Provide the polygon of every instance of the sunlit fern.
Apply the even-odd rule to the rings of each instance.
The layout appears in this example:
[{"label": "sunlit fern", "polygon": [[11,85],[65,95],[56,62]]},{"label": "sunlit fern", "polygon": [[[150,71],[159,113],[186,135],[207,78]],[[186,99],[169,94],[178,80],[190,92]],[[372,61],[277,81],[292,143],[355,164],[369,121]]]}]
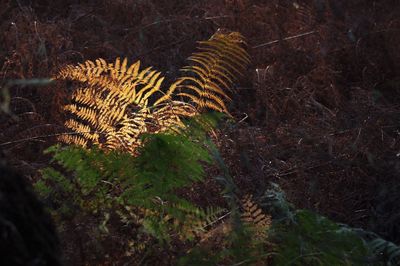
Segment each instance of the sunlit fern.
[{"label": "sunlit fern", "polygon": [[179,115],[193,115],[195,110],[189,106],[171,101],[152,111],[148,105],[149,97],[160,91],[160,87],[164,78],[160,77],[160,72],[147,68],[140,71],[140,60],[127,68],[127,59],[121,61],[118,57],[114,63],[107,64],[104,59],[99,59],[94,62],[88,61],[75,67],[68,66],[60,71],[58,78],[81,81],[85,86],[77,89],[72,96],[73,102],[63,108],[76,116],[65,122],[65,126],[80,134],[76,135],[62,135],[59,140],[67,143],[87,146],[88,142],[98,144],[101,148],[112,149],[118,149],[133,152],[139,142],[139,135],[148,132],[159,132],[180,124]]},{"label": "sunlit fern", "polygon": [[184,76],[179,78],[165,90],[163,84],[164,78],[161,73],[149,67],[140,70],[140,60],[130,66],[126,58],[122,60],[117,58],[114,63],[107,63],[104,59],[90,60],[76,66],[68,65],[60,70],[54,79],[61,80],[69,80],[78,82],[79,86],[72,95],[72,102],[63,108],[74,116],[65,122],[65,126],[73,131],[72,134],[66,134],[59,137],[60,141],[69,144],[75,144],[86,147],[95,144],[105,149],[113,150],[117,149],[134,153],[140,142],[140,136],[144,133],[156,133],[171,130],[176,131],[183,126],[181,119],[185,117],[190,117],[206,109],[210,109],[229,114],[225,102],[230,99],[224,90],[231,88],[235,79],[243,73],[249,61],[249,56],[243,47],[244,43],[243,37],[239,33],[219,31],[206,41],[199,42],[199,52],[193,54],[189,59],[191,65],[182,68]]},{"label": "sunlit fern", "polygon": [[228,33],[223,30],[218,30],[209,40],[199,42],[199,52],[193,53],[188,59],[192,64],[181,69],[185,76],[179,78],[170,88],[167,94],[168,96],[176,91],[178,95],[188,99],[200,110],[209,108],[221,112],[228,113],[225,101],[230,99],[225,90],[232,89],[232,86],[237,77],[243,75],[247,65],[250,61],[248,54],[242,46],[245,44],[244,39],[238,32],[234,32]]}]

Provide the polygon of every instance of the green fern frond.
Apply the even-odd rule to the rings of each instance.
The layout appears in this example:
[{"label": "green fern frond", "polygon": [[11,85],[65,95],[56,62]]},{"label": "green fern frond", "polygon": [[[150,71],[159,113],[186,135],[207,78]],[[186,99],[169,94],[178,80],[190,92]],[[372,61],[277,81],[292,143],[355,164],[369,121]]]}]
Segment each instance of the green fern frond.
[{"label": "green fern frond", "polygon": [[[72,179],[52,169],[45,170],[46,178],[38,185],[41,190],[46,191],[45,183],[56,185],[68,184],[68,192],[63,188],[59,190],[71,196],[67,204],[88,211],[98,211],[110,205],[119,206],[119,211],[121,218],[129,216],[136,222],[141,224],[147,232],[162,241],[168,241],[172,238],[178,238],[182,240],[193,239],[201,234],[205,229],[223,210],[222,208],[208,208],[204,210],[176,195],[176,190],[190,186],[194,182],[202,181],[204,177],[203,163],[210,162],[210,157],[205,145],[205,131],[201,134],[196,133],[196,120],[184,125],[180,134],[152,134],[144,135],[141,140],[143,144],[135,150],[137,156],[131,156],[132,152],[128,147],[122,147],[129,152],[121,152],[121,145],[127,144],[123,134],[119,135],[115,132],[107,135],[108,152],[96,146],[91,149],[86,149],[76,146],[69,146],[65,147],[57,146],[51,148],[46,152],[53,153],[53,159],[61,165],[66,171],[74,173]],[[83,136],[88,128],[83,124],[70,120],[66,123]],[[128,211],[127,206],[138,211],[134,215]],[[211,120],[207,118],[196,118],[204,123]],[[102,205],[105,201],[109,205]],[[89,139],[93,136],[85,136]]]},{"label": "green fern frond", "polygon": [[369,246],[372,250],[374,254],[375,254],[383,260],[391,265],[399,265],[400,261],[400,247],[391,242],[385,240],[381,238],[376,238],[369,243],[368,244]]}]

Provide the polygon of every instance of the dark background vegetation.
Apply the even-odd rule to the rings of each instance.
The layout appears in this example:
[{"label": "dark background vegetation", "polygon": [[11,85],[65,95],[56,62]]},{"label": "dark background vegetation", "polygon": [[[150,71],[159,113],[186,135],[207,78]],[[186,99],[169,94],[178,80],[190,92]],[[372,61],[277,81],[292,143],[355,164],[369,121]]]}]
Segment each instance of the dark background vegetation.
[{"label": "dark background vegetation", "polygon": [[[132,62],[139,60],[146,66],[152,66],[166,74],[169,79],[175,78],[186,57],[195,50],[196,41],[208,39],[219,27],[241,32],[246,37],[252,62],[244,79],[232,91],[233,99],[230,109],[237,122],[221,128],[217,135],[217,142],[236,181],[243,192],[262,193],[270,181],[280,184],[296,207],[311,209],[336,221],[371,230],[400,245],[400,195],[399,191],[400,163],[400,5],[397,0],[373,1],[364,0],[344,1],[236,0],[179,1],[175,0],[55,1],[21,1],[0,0],[0,77],[2,82],[12,79],[48,78],[64,65],[101,57],[112,62],[117,57],[126,57]],[[63,131],[64,112],[60,109],[72,91],[65,83],[45,87],[11,87],[11,112],[24,115],[17,121],[2,115],[0,126],[0,146],[11,165],[17,168],[33,181],[38,175],[37,170],[46,166],[48,159],[41,151],[55,142],[53,136],[41,137]],[[91,261],[86,257],[92,251],[84,244],[90,221],[71,221],[75,224],[60,235],[71,261]],[[214,183],[210,181],[195,188],[194,200],[204,205],[220,200]],[[117,247],[121,237],[110,237],[108,257],[96,258],[106,264],[117,257],[111,247]]]}]

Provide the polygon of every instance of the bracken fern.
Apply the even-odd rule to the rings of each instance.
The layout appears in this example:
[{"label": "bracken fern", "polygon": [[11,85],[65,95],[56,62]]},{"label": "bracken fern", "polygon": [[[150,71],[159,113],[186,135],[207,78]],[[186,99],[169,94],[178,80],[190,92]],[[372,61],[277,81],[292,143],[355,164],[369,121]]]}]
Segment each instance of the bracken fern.
[{"label": "bracken fern", "polygon": [[94,61],[89,60],[76,66],[69,65],[61,69],[54,79],[59,80],[69,80],[78,82],[81,86],[72,94],[72,103],[65,106],[64,110],[72,114],[72,118],[65,122],[65,126],[77,134],[66,134],[59,137],[60,141],[69,144],[75,144],[85,147],[95,144],[103,149],[112,150],[121,150],[134,154],[141,141],[140,135],[148,133],[156,133],[170,131],[178,131],[183,128],[182,118],[193,116],[206,109],[214,110],[229,114],[225,103],[229,98],[225,91],[231,88],[237,77],[243,74],[249,61],[249,56],[242,46],[245,44],[244,39],[239,33],[220,30],[207,41],[199,42],[199,52],[195,53],[188,59],[191,65],[181,68],[183,75],[165,89],[163,85],[164,78],[161,73],[149,67],[140,69],[140,60],[130,66],[126,58],[122,60],[118,58],[111,64],[100,58]]},{"label": "bracken fern", "polygon": [[[129,152],[113,151],[105,151],[95,146],[89,149],[77,146],[54,146],[48,150],[53,156],[53,160],[63,167],[69,175],[65,175],[51,167],[43,170],[44,178],[36,183],[36,187],[42,196],[50,198],[64,209],[70,208],[70,212],[80,210],[84,213],[107,213],[117,209],[122,219],[134,221],[143,227],[147,233],[163,241],[171,240],[172,236],[181,239],[192,239],[203,231],[207,224],[223,211],[223,208],[211,207],[203,210],[176,194],[176,190],[188,187],[194,182],[202,181],[204,176],[203,164],[212,161],[206,146],[206,132],[203,128],[212,126],[216,122],[212,120],[214,116],[191,117],[191,122],[186,123],[185,131],[180,134],[147,134],[142,136],[143,145],[137,149],[138,156],[132,156]],[[131,212],[126,210],[135,210]]]}]

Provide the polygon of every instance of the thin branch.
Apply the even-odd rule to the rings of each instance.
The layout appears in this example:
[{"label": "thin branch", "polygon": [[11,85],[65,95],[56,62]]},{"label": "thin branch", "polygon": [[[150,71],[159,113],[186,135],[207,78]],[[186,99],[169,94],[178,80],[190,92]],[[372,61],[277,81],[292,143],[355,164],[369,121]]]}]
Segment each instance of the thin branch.
[{"label": "thin branch", "polygon": [[98,132],[88,131],[86,132],[78,132],[80,133],[74,132],[66,132],[50,134],[46,135],[42,135],[33,137],[25,138],[17,140],[0,143],[0,147],[12,144],[14,144],[22,142],[35,140],[43,138],[48,138],[55,137],[63,135],[80,135],[83,133],[91,133],[106,134],[103,132]]},{"label": "thin branch", "polygon": [[299,38],[310,35],[317,33],[316,31],[309,31],[311,32],[307,32],[292,36],[287,37],[282,39],[283,40],[276,40],[261,44],[251,47],[254,49],[255,49],[267,46],[278,43],[281,41],[285,41],[294,39]]}]

